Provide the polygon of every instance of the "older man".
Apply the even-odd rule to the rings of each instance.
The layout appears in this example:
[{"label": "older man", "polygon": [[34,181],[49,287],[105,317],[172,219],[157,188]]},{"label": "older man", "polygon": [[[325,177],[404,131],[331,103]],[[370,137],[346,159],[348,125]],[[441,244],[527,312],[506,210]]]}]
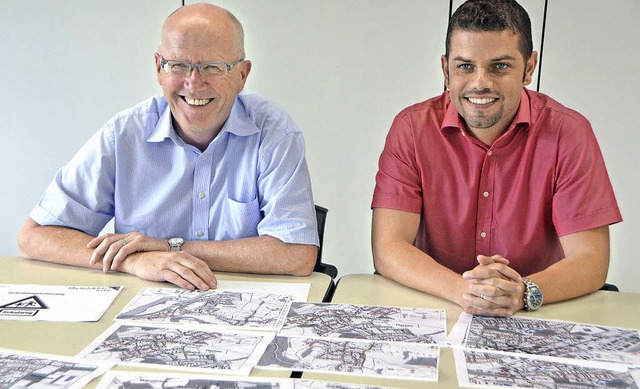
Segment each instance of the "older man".
[{"label": "older man", "polygon": [[[197,4],[180,8],[168,17],[162,28],[160,45],[155,57],[157,80],[163,91],[163,97],[154,97],[118,114],[103,126],[56,176],[22,228],[18,242],[22,257],[61,263],[128,272],[145,279],[170,282],[187,289],[208,289],[217,286],[213,270],[281,274],[307,275],[313,270],[318,242],[314,206],[302,135],[298,127],[283,110],[259,96],[242,91],[252,66],[245,58],[242,26],[232,14],[211,4]],[[95,237],[113,217],[116,233]]]}]

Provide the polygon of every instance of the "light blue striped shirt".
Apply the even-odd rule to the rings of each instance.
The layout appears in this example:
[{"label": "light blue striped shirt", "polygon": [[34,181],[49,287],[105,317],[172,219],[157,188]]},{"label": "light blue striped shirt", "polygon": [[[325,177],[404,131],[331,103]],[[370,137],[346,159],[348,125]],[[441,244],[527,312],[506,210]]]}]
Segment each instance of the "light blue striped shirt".
[{"label": "light blue striped shirt", "polygon": [[226,240],[263,235],[273,236],[287,243],[319,245],[314,205],[302,133],[289,115],[280,108],[254,93],[242,92],[237,98],[229,118],[221,131],[204,152],[184,142],[173,129],[170,110],[164,97],[154,97],[118,114],[103,126],[58,173],[30,215],[39,224],[71,227],[96,236],[113,217],[116,233],[139,232],[149,236],[166,239],[177,236],[190,240]]}]

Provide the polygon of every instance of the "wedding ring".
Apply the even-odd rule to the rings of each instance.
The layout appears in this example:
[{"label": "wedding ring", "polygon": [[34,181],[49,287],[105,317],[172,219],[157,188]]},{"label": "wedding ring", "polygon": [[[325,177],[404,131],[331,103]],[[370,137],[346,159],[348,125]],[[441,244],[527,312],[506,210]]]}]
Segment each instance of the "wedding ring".
[{"label": "wedding ring", "polygon": [[484,300],[485,299],[485,295],[481,294],[480,297],[480,298]]},{"label": "wedding ring", "polygon": [[121,239],[120,241],[121,247],[123,247],[128,243],[125,239]]}]

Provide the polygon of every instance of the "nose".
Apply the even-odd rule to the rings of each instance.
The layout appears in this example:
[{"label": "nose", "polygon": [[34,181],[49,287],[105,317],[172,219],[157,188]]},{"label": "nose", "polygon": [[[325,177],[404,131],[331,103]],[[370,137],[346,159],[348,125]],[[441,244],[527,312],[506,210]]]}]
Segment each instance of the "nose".
[{"label": "nose", "polygon": [[201,74],[200,72],[200,68],[196,66],[192,66],[191,71],[189,75],[185,76],[185,80],[188,84],[193,85],[198,85],[204,83],[204,79]]},{"label": "nose", "polygon": [[481,68],[479,68],[473,73],[471,82],[473,89],[482,90],[487,89],[491,89],[492,84],[492,80],[491,75],[489,70]]}]

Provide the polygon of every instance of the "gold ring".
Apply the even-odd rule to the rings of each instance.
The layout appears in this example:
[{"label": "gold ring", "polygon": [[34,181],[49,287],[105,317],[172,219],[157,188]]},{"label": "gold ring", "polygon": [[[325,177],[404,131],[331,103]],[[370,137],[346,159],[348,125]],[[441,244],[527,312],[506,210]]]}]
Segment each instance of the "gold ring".
[{"label": "gold ring", "polygon": [[125,239],[121,239],[120,241],[121,247],[123,247],[128,243]]}]

